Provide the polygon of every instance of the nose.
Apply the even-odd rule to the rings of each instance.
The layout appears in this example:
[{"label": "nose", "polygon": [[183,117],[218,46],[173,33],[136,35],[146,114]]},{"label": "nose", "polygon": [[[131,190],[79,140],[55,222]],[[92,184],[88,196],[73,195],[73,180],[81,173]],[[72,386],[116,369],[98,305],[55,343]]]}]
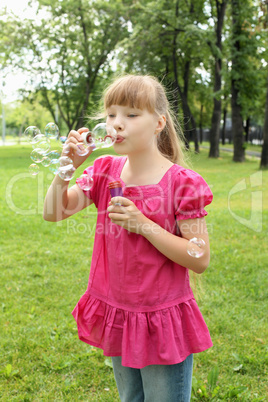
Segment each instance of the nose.
[{"label": "nose", "polygon": [[124,127],[122,118],[118,115],[117,115],[114,120],[113,123],[113,127],[114,127],[116,131],[123,131],[123,129]]}]

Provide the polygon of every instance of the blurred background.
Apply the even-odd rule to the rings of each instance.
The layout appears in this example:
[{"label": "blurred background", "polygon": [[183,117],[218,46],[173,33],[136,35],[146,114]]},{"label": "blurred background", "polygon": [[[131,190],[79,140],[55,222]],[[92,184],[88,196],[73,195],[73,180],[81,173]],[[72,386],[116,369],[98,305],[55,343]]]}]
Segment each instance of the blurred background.
[{"label": "blurred background", "polygon": [[148,73],[157,76],[165,85],[175,113],[184,128],[187,148],[192,145],[197,153],[201,144],[207,147],[210,157],[218,157],[220,145],[233,144],[235,161],[244,161],[247,144],[262,146],[267,88],[267,10],[268,4],[266,0],[219,0],[159,1],[53,0],[28,1],[2,0],[0,11],[0,63],[1,71],[0,90],[2,123],[0,128],[2,144],[19,141],[24,129],[31,124],[42,128],[50,121],[55,121],[60,127],[61,135],[66,135],[68,131],[86,125],[90,116],[98,109],[102,91],[114,76],[124,73]]}]

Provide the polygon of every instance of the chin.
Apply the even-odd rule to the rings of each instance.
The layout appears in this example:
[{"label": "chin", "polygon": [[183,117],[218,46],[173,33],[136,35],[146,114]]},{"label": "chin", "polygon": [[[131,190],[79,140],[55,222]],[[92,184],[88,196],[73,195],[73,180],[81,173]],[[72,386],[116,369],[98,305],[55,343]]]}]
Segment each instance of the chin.
[{"label": "chin", "polygon": [[126,153],[126,151],[124,151],[125,146],[124,148],[121,144],[122,143],[115,143],[114,145],[113,143],[113,148],[116,153],[120,155],[125,155]]}]

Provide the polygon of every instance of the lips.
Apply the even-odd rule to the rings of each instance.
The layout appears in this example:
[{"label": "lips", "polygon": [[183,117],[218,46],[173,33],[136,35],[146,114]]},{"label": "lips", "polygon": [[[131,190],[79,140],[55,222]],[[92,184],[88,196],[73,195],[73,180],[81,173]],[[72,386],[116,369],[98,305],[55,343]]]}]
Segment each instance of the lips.
[{"label": "lips", "polygon": [[116,143],[122,143],[120,142],[124,141],[125,138],[119,135],[117,135]]}]

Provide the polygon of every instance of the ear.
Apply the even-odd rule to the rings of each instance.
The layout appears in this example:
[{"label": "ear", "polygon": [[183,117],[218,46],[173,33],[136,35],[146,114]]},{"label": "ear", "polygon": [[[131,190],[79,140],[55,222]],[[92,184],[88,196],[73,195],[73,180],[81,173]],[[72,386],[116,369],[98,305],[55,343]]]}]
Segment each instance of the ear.
[{"label": "ear", "polygon": [[158,118],[157,124],[155,132],[155,134],[159,134],[164,128],[166,125],[166,116],[164,115],[160,115]]}]

